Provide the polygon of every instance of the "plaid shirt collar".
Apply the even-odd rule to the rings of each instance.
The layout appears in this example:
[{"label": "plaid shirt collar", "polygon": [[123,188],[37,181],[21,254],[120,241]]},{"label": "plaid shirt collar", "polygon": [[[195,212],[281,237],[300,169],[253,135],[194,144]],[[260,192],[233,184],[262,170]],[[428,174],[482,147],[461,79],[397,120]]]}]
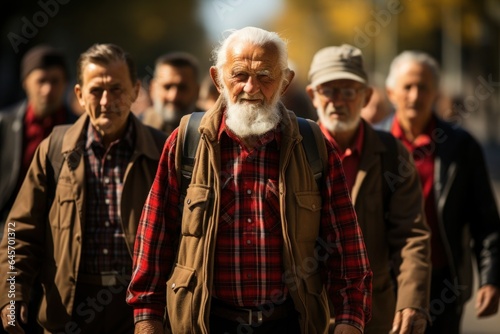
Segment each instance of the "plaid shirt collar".
[{"label": "plaid shirt collar", "polygon": [[[89,120],[87,130],[87,138],[85,146],[86,151],[93,145],[97,145],[104,148],[102,135],[97,131]],[[134,127],[132,124],[130,116],[129,117],[127,123],[125,132],[123,137],[112,142],[111,145],[122,141],[128,148],[132,150],[134,145],[134,140],[135,134]]]}]

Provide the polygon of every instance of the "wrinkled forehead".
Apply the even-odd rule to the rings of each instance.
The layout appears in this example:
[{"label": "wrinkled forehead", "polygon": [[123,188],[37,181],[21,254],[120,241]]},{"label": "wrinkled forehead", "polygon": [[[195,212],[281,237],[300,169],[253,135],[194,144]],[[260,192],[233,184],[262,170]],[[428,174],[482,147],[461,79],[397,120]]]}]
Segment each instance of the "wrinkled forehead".
[{"label": "wrinkled forehead", "polygon": [[258,45],[253,43],[241,41],[234,41],[227,47],[227,60],[226,65],[231,67],[236,66],[248,66],[252,69],[255,69],[273,71],[279,70],[279,59],[278,48],[273,43],[269,43],[262,45]]}]

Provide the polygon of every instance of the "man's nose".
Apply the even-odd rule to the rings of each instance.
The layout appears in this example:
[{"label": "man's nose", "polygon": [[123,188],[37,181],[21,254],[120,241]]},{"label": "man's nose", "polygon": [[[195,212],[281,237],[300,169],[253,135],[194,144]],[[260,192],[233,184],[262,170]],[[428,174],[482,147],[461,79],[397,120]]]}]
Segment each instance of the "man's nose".
[{"label": "man's nose", "polygon": [[251,95],[253,95],[260,91],[260,86],[257,81],[253,76],[249,76],[246,82],[245,83],[243,90],[248,94]]},{"label": "man's nose", "polygon": [[108,93],[105,89],[105,91],[103,91],[100,101],[100,105],[103,106],[105,106],[109,104],[109,98]]}]

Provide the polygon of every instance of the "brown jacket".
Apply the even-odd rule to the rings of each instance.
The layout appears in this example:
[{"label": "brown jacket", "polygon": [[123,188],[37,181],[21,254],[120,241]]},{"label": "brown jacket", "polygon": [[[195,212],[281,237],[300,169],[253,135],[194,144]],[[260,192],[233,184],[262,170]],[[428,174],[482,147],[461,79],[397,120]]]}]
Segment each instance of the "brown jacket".
[{"label": "brown jacket", "polygon": [[[365,333],[389,333],[395,311],[410,307],[420,309],[427,312],[429,303],[430,285],[430,234],[425,218],[420,180],[409,154],[401,143],[397,140],[398,156],[398,165],[402,178],[397,183],[390,202],[388,222],[384,221],[383,193],[381,179],[382,174],[381,153],[387,150],[375,131],[365,122],[364,143],[359,168],[351,195],[363,234],[373,275],[372,319],[365,328]],[[389,265],[390,258],[396,270],[397,290],[393,287]]]},{"label": "brown jacket", "polygon": [[[82,153],[71,163],[65,162],[62,166],[55,192],[55,197],[50,208],[48,206],[46,160],[50,136],[42,142],[37,150],[27,175],[7,220],[5,235],[0,246],[1,253],[0,272],[5,273],[15,271],[15,296],[8,296],[10,284],[4,280],[0,283],[0,307],[4,306],[12,300],[28,302],[33,279],[38,273],[44,289],[44,294],[39,313],[39,322],[49,331],[64,331],[64,326],[70,323],[80,262],[83,225],[85,221],[85,166]],[[143,125],[135,116],[131,115],[136,132],[135,148],[125,173],[120,212],[122,226],[131,256],[137,227],[144,203],[155,175],[162,148],[155,140],[151,131],[157,131]],[[62,145],[62,153],[76,151],[82,132],[86,130],[88,115],[83,115],[65,134]],[[6,258],[9,244],[15,248],[15,268],[10,268]],[[166,138],[165,134],[158,134]]]}]

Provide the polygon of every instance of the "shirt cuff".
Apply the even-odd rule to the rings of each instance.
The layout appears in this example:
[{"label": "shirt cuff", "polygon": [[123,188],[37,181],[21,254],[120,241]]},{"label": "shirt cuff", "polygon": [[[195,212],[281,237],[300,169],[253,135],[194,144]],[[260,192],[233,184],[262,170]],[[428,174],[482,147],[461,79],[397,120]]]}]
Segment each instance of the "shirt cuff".
[{"label": "shirt cuff", "polygon": [[134,310],[134,323],[137,323],[141,321],[148,320],[158,320],[162,322],[163,324],[165,317],[165,309],[163,306],[150,305],[148,306],[135,307]]}]

